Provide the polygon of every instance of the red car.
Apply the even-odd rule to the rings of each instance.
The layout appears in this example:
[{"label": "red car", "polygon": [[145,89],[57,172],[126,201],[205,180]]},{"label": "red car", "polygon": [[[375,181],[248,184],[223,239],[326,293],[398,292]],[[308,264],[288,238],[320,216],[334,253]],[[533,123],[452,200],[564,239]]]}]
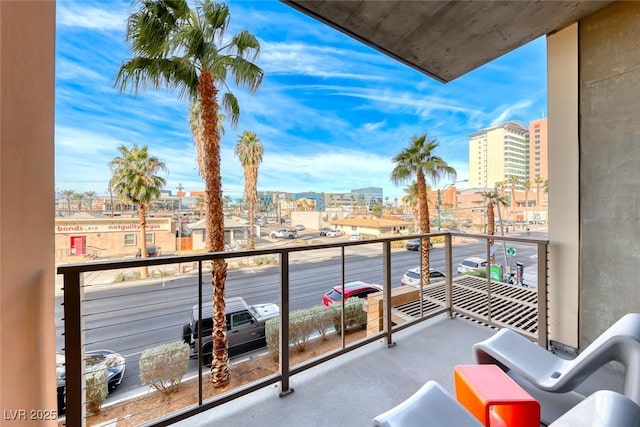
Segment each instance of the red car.
[{"label": "red car", "polygon": [[[382,286],[375,284],[370,284],[360,281],[355,281],[353,282],[345,283],[344,287],[345,297],[345,301],[351,297],[366,298],[369,294],[382,291]],[[343,296],[342,291],[342,285],[336,285],[323,296],[323,305],[327,307],[334,303],[341,301]]]}]

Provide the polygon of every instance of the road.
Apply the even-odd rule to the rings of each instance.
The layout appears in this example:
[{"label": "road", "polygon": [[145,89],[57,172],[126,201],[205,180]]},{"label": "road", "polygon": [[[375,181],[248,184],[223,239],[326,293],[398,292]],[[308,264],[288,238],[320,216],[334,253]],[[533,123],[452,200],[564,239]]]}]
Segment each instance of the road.
[{"label": "road", "polygon": [[[127,359],[127,371],[123,383],[110,396],[110,400],[140,387],[138,368],[140,354],[147,348],[181,338],[183,324],[189,321],[191,307],[197,303],[197,275],[169,276],[163,280],[147,281],[142,284],[116,283],[105,289],[85,293],[84,318],[87,350],[106,348],[121,354]],[[342,280],[341,249],[337,248],[290,254],[290,309],[296,310],[320,304],[324,293]],[[242,296],[248,304],[268,303],[279,303],[279,268],[274,266],[229,270],[226,283],[226,293],[227,297]],[[344,266],[345,282],[360,280],[372,283],[383,284],[383,268],[380,243],[346,248]],[[405,271],[419,265],[419,252],[398,250],[392,252],[391,265],[392,286],[399,286],[401,277]],[[454,244],[453,254],[454,268],[463,258],[474,256],[484,257],[485,244],[471,239],[463,244]],[[521,262],[526,266],[536,265],[536,249],[535,245],[509,244],[518,254],[510,259],[510,263]],[[61,297],[57,297],[56,304],[57,349],[64,348]],[[444,271],[444,248],[435,247],[430,251],[431,267]],[[204,301],[211,301],[210,275],[205,275],[204,280],[203,295]],[[191,361],[190,371],[195,372],[197,368],[196,361]],[[502,261],[502,255],[498,253],[498,262]]]}]

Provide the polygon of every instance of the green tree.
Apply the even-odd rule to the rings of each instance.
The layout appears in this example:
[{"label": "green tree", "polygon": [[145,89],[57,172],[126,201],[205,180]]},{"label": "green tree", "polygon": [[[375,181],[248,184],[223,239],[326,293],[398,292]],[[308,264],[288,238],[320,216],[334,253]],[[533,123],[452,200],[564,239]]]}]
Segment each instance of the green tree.
[{"label": "green tree", "polygon": [[239,159],[244,171],[245,181],[244,193],[248,203],[249,215],[249,236],[248,249],[255,249],[255,204],[257,200],[257,192],[258,172],[264,150],[263,145],[254,132],[244,131],[239,138],[234,150],[235,155]]},{"label": "green tree", "polygon": [[[447,164],[444,160],[434,154],[438,145],[435,139],[428,139],[426,133],[411,139],[409,146],[393,157],[392,161],[395,165],[390,177],[394,184],[409,182],[415,179],[417,183],[420,224],[421,233],[430,233],[429,214],[427,199],[427,179],[438,181],[443,177],[449,177],[454,180],[456,176],[456,170]],[[429,284],[429,256],[430,238],[424,238],[421,243],[421,271],[424,283]]]},{"label": "green tree", "polygon": [[[165,179],[155,174],[161,171],[166,171],[165,163],[156,157],[149,156],[147,145],[140,148],[135,143],[131,149],[123,145],[118,146],[119,155],[113,158],[109,164],[112,171],[112,176],[110,184],[115,194],[122,200],[135,205],[138,209],[140,228],[141,258],[147,258],[146,225],[147,210],[152,200],[160,197],[160,191],[166,183]],[[142,277],[148,277],[148,267],[143,267]]]},{"label": "green tree", "polygon": [[[222,200],[220,161],[220,135],[219,112],[221,105],[228,114],[232,126],[237,125],[240,109],[236,97],[230,92],[226,82],[227,78],[232,78],[236,86],[248,88],[252,93],[259,88],[263,77],[263,71],[252,62],[257,58],[260,48],[258,40],[246,30],[229,37],[225,33],[230,21],[229,6],[206,0],[196,0],[192,10],[186,0],[146,0],[137,2],[140,8],[128,18],[126,38],[134,57],[123,62],[116,77],[116,84],[123,90],[130,86],[134,91],[149,86],[156,88],[166,87],[176,90],[180,97],[189,99],[191,105],[199,104],[202,129],[202,148],[199,153],[200,172],[204,179],[207,203],[206,218],[206,249],[211,252],[224,252],[224,218]],[[223,258],[212,262],[213,309],[213,360],[210,379],[214,386],[225,386],[229,381],[228,343],[226,334],[225,305],[224,299],[227,265]],[[220,87],[224,90],[219,104]]]},{"label": "green tree", "polygon": [[531,183],[528,179],[523,181],[522,180],[523,189],[524,187],[525,203],[525,216],[524,220],[528,222],[528,216],[527,218],[528,212],[528,205],[529,207],[528,199],[528,195],[531,188]]}]

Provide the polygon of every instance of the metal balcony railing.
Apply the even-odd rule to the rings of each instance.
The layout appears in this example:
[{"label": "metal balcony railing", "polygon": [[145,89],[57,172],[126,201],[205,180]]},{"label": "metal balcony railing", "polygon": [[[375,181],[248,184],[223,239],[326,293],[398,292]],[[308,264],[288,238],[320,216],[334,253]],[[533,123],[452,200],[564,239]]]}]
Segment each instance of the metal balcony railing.
[{"label": "metal balcony railing", "polygon": [[[158,307],[169,307],[179,298],[184,298],[184,305],[209,303],[211,282],[205,278],[209,261],[220,259],[242,266],[245,259],[277,258],[277,270],[259,277],[245,268],[228,272],[227,283],[231,279],[238,281],[238,289],[227,288],[228,292],[256,292],[264,298],[275,298],[280,308],[279,325],[279,368],[277,372],[225,393],[209,398],[203,395],[203,376],[202,353],[197,353],[197,398],[193,405],[146,420],[147,425],[165,426],[240,397],[265,386],[278,383],[281,397],[291,392],[289,377],[347,352],[381,339],[388,346],[393,346],[393,333],[440,314],[463,316],[493,327],[511,327],[546,348],[548,343],[547,293],[547,240],[491,236],[495,243],[491,246],[487,235],[450,233],[444,232],[350,242],[279,247],[246,251],[163,257],[113,262],[97,262],[60,266],[57,271],[64,279],[63,307],[64,349],[66,361],[66,426],[81,426],[87,423],[84,355],[88,345],[97,347],[110,341],[110,335],[120,335],[132,353],[138,353],[136,346],[141,334],[154,334],[161,343],[163,326],[153,331],[135,331],[125,334],[108,330],[130,324],[126,317],[179,317],[184,314],[181,309],[169,308],[160,316]],[[314,280],[320,278],[323,288],[312,287],[311,293],[318,292],[318,303],[327,287],[344,283],[372,274],[382,286],[382,294],[368,297],[368,323],[367,336],[354,342],[345,341],[344,298],[342,302],[341,347],[291,367],[289,341],[290,315],[295,309],[310,304],[300,289],[309,288]],[[514,261],[516,249],[507,245],[531,250],[528,278],[530,289],[489,279],[495,273],[488,262],[483,277],[462,275],[454,278],[454,259],[466,258],[469,251],[478,251],[481,256],[505,267]],[[177,265],[178,274],[189,270],[189,280],[183,285],[161,272],[146,290],[132,289],[130,284],[116,282],[109,285],[109,294],[95,296],[83,283],[84,274],[155,267],[166,268]],[[417,287],[398,286],[397,271],[404,271],[409,264],[420,264],[419,252],[411,253],[403,249],[402,242],[414,237],[427,237],[443,240],[430,250],[432,268],[437,262],[443,263],[445,281]],[[113,299],[124,293],[129,301],[137,298],[147,302],[131,307],[122,307]],[[167,299],[163,293],[172,286],[175,293]],[[103,311],[94,313],[97,304],[107,307]],[[372,320],[372,313],[380,312],[380,318]],[[494,249],[502,244],[500,253]]]}]

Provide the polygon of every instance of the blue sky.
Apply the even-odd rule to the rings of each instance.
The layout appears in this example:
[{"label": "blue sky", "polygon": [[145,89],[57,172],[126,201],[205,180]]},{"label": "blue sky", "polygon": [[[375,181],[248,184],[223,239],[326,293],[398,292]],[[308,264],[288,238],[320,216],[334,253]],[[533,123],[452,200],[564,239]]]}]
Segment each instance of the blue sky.
[{"label": "blue sky", "polygon": [[[510,120],[530,121],[546,115],[546,49],[543,37],[445,85],[436,81],[276,1],[229,2],[232,17],[228,35],[246,29],[256,35],[262,46],[257,63],[266,73],[261,88],[253,95],[242,89],[233,89],[242,109],[237,129],[226,124],[222,144],[223,193],[236,197],[242,196],[243,172],[232,151],[240,134],[247,129],[256,133],[265,147],[258,183],[258,191],[315,192],[348,192],[356,187],[383,187],[385,197],[400,197],[404,189],[389,182],[393,156],[408,144],[411,137],[426,132],[440,143],[437,153],[458,171],[459,181],[468,177],[468,133]],[[148,145],[150,153],[164,161],[168,168],[166,188],[174,192],[180,182],[188,190],[204,190],[204,184],[197,172],[193,142],[188,123],[186,103],[177,99],[176,94],[149,89],[136,95],[118,92],[113,81],[122,61],[131,56],[124,41],[126,19],[131,11],[130,1],[58,0],[56,46],[56,190],[93,191],[105,195],[110,174],[108,163],[117,153],[118,145]]]}]

